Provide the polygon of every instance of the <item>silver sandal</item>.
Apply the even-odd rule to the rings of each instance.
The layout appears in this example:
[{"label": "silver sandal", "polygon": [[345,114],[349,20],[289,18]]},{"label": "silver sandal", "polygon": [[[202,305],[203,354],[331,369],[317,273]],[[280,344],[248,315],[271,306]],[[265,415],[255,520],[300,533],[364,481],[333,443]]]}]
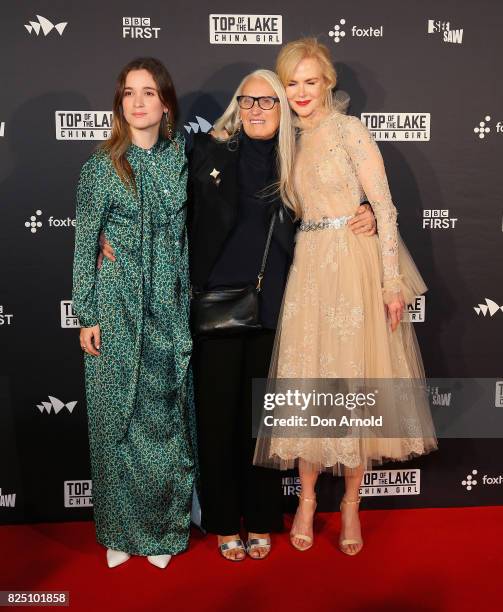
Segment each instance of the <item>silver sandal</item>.
[{"label": "silver sandal", "polygon": [[[251,558],[256,560],[260,560],[264,559],[269,555],[271,547],[271,542],[270,538],[253,538],[246,541],[246,552]],[[258,548],[266,548],[267,550],[266,554],[260,557],[256,557],[251,555],[251,551],[252,551]]]},{"label": "silver sandal", "polygon": [[235,562],[242,561],[244,560],[245,556],[241,558],[232,558],[225,555],[224,553],[229,550],[238,549],[243,550],[245,553],[246,551],[245,547],[241,539],[237,539],[218,545],[221,555],[227,560]]}]

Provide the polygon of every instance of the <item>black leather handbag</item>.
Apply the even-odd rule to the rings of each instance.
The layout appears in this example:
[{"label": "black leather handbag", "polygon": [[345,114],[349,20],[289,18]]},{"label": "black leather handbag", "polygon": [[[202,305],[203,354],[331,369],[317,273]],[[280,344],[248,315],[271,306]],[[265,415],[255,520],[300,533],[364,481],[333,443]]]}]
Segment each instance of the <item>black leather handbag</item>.
[{"label": "black leather handbag", "polygon": [[271,219],[260,271],[257,278],[257,284],[234,288],[225,288],[207,291],[198,291],[192,290],[191,309],[191,326],[193,337],[208,336],[231,335],[253,330],[261,329],[259,318],[259,295],[263,278],[276,217],[276,211]]}]

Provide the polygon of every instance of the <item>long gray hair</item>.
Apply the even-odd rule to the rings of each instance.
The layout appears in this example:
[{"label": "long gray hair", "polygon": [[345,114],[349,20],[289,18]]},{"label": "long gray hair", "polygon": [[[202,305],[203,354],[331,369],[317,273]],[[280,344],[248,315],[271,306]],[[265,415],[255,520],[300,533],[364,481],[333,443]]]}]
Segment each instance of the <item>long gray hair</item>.
[{"label": "long gray hair", "polygon": [[230,103],[220,118],[216,120],[214,126],[216,138],[231,143],[237,140],[241,131],[242,125],[239,106],[236,97],[241,94],[245,84],[250,78],[261,78],[269,84],[279,99],[280,109],[280,120],[278,138],[277,159],[279,180],[277,186],[281,198],[286,205],[295,210],[295,190],[293,184],[293,169],[295,149],[295,133],[292,118],[292,114],[284,88],[278,76],[274,72],[264,69],[257,69],[243,78],[233,95]]}]

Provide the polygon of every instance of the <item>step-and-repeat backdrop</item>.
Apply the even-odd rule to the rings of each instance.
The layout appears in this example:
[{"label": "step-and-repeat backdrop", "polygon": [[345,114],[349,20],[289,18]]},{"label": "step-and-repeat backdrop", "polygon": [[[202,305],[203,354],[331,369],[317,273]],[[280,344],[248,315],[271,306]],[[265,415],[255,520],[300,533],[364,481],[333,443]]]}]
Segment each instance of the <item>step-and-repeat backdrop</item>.
[{"label": "step-and-repeat backdrop", "polygon": [[[74,235],[74,193],[80,167],[92,151],[110,132],[112,94],[119,69],[133,57],[151,55],[163,60],[174,77],[182,109],[180,128],[189,140],[194,132],[207,130],[222,111],[243,75],[259,67],[273,68],[281,44],[305,35],[314,35],[330,47],[339,75],[340,87],[351,95],[350,113],[361,118],[374,134],[383,154],[404,237],[430,288],[425,298],[419,298],[407,315],[414,320],[429,377],[502,377],[503,304],[502,161],[503,146],[502,5],[493,1],[375,1],[284,0],[165,2],[158,0],[109,2],[7,1],[0,5],[1,72],[0,143],[0,523],[91,518],[92,502],[81,348],[71,301],[71,275]],[[468,438],[440,440],[440,451],[406,464],[393,464],[366,475],[363,490],[367,507],[457,506],[502,503],[503,483],[500,440]],[[340,479],[321,478],[321,509],[335,508],[342,490]],[[283,479],[286,507],[290,506],[300,485],[294,473]],[[452,410],[451,395],[432,389],[433,403]],[[494,410],[503,411],[503,385],[496,384]]]}]

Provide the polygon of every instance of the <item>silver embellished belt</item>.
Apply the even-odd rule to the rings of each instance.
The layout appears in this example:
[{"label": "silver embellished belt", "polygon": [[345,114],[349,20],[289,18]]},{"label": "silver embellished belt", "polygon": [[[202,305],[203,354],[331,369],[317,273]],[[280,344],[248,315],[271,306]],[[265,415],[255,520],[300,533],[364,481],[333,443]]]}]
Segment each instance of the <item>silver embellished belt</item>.
[{"label": "silver embellished belt", "polygon": [[300,231],[308,231],[328,229],[328,228],[339,229],[345,226],[353,216],[342,216],[333,218],[323,217],[321,221],[312,221],[314,220],[301,221],[299,228]]}]

